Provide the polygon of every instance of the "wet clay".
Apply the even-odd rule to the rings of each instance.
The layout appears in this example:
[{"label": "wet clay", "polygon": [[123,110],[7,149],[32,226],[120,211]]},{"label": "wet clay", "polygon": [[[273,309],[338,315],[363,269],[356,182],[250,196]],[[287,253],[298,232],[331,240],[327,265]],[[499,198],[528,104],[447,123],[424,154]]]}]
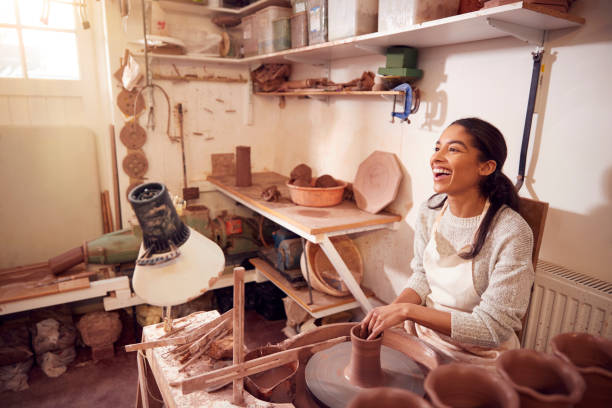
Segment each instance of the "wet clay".
[{"label": "wet clay", "polygon": [[302,163],[297,166],[291,171],[290,176],[290,183],[296,185],[295,180],[302,180],[308,182],[307,186],[310,186],[310,182],[312,178],[312,171],[310,167]]},{"label": "wet clay", "polygon": [[335,187],[339,185],[337,181],[330,175],[322,175],[315,180],[315,187],[323,187],[321,188]]},{"label": "wet clay", "polygon": [[352,346],[350,363],[344,370],[345,377],[353,384],[362,387],[369,388],[378,386],[384,382],[384,375],[381,368],[380,354],[383,338],[383,334],[372,340],[367,340],[367,331],[363,337],[360,332],[360,324],[351,329],[351,342]]},{"label": "wet clay", "polygon": [[595,336],[585,333],[564,333],[556,336],[551,340],[551,346],[554,355],[575,366],[577,370],[582,376],[586,383],[586,389],[582,399],[575,407],[607,407],[612,406],[612,340],[599,336]]},{"label": "wet clay", "polygon": [[251,169],[250,146],[236,146],[236,186],[241,187],[246,187],[251,186],[252,182],[251,173]]},{"label": "wet clay", "polygon": [[519,394],[522,407],[571,407],[581,400],[585,389],[585,382],[576,369],[570,364],[554,356],[526,349],[517,349],[503,352],[496,362],[497,371]]},{"label": "wet clay", "polygon": [[394,408],[432,408],[432,405],[419,396],[409,391],[395,388],[383,387],[379,387],[364,390],[348,404],[347,408],[371,408],[375,407]]},{"label": "wet clay", "polygon": [[487,369],[471,364],[455,363],[440,366],[430,372],[425,381],[425,389],[433,405],[437,408],[449,408],[453,407],[470,408],[482,407],[519,408],[519,398],[515,390],[499,376]]}]

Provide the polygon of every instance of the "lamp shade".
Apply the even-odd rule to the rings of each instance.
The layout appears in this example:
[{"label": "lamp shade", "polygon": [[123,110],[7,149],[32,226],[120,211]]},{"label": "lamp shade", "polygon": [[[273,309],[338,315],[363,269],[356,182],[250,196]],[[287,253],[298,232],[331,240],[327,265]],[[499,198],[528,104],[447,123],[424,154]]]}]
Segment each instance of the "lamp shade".
[{"label": "lamp shade", "polygon": [[157,306],[171,306],[184,303],[201,295],[209,288],[211,279],[217,277],[224,267],[225,259],[221,248],[215,243],[183,223],[178,216],[165,186],[159,183],[147,183],[136,187],[129,193],[128,198],[143,231],[143,241],[141,245],[132,280],[133,288],[136,294],[148,303]]}]

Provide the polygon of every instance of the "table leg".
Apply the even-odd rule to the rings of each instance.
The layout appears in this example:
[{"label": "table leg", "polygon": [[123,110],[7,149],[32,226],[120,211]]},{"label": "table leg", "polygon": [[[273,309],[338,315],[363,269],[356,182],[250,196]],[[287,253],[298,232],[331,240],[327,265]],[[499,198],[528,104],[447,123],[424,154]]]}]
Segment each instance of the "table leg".
[{"label": "table leg", "polygon": [[326,255],[352,294],[360,305],[363,311],[367,314],[372,308],[372,306],[359,285],[355,280],[352,274],[331,241],[327,235],[323,235],[322,241],[319,244]]},{"label": "table leg", "polygon": [[[233,296],[234,300],[233,309],[233,365],[243,363],[244,357],[243,353],[244,335],[244,275],[245,269],[242,267],[236,267],[234,270],[234,291]],[[243,378],[233,380],[233,404],[238,405],[243,405],[244,401],[243,394]]]},{"label": "table leg", "polygon": [[142,403],[143,408],[149,408],[149,404],[147,388],[146,381],[147,381],[146,372],[146,365],[145,367],[146,362],[140,351],[137,354],[137,362],[139,377],[139,382],[140,392]]}]

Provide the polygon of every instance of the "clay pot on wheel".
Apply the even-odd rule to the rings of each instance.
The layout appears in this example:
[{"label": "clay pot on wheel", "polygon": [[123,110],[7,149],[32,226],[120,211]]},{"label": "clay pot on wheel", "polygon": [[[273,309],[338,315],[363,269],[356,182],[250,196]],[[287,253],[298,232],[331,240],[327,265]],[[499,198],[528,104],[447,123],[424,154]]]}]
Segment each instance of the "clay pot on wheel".
[{"label": "clay pot on wheel", "polygon": [[429,403],[419,396],[409,391],[395,388],[385,387],[378,387],[365,390],[361,392],[348,404],[347,408],[378,408],[382,407],[389,408],[433,408]]},{"label": "clay pot on wheel", "polygon": [[519,398],[515,390],[499,376],[485,368],[475,365],[460,363],[452,363],[446,365],[442,365],[430,372],[425,381],[425,389],[427,394],[436,408],[459,408],[486,407],[519,408]]},{"label": "clay pot on wheel", "polygon": [[573,365],[582,376],[586,383],[586,388],[582,400],[575,406],[580,407],[607,407],[612,406],[612,340],[584,333],[564,333],[556,336],[551,340],[553,354],[565,361]]},{"label": "clay pot on wheel", "polygon": [[[259,373],[250,376],[245,378],[245,387],[247,391],[257,398],[265,401],[277,403],[288,403],[293,401],[296,389],[295,374],[298,369],[299,363],[297,360],[287,364]],[[246,354],[244,361],[247,361],[282,351],[281,347],[275,346],[266,346],[254,350]]]},{"label": "clay pot on wheel", "polygon": [[352,347],[349,365],[344,369],[344,375],[352,384],[366,388],[376,387],[384,383],[384,375],[381,366],[380,354],[383,338],[382,334],[375,339],[369,340],[362,338],[360,334],[361,326],[356,324],[351,330],[351,341]]},{"label": "clay pot on wheel", "polygon": [[502,353],[496,363],[497,372],[519,393],[522,408],[541,407],[571,407],[581,400],[585,389],[585,382],[575,368],[571,365],[554,356],[526,349],[516,349]]}]

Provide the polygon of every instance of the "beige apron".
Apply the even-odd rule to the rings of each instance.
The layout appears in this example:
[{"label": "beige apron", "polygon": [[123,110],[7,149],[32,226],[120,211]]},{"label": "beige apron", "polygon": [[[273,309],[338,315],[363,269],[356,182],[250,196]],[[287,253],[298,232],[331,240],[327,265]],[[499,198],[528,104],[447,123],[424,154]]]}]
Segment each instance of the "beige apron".
[{"label": "beige apron", "polygon": [[[423,264],[426,276],[431,292],[426,299],[426,306],[439,310],[450,312],[456,310],[471,313],[481,300],[474,287],[472,271],[473,267],[471,259],[463,259],[457,254],[469,249],[469,245],[459,251],[448,256],[441,256],[438,250],[439,237],[437,230],[441,218],[447,208],[448,200],[433,224],[430,239],[424,251],[423,258]],[[464,362],[491,365],[502,351],[520,347],[520,342],[515,334],[496,349],[485,348],[460,342],[419,324],[415,324],[414,329],[418,337],[431,345],[450,360]],[[480,216],[479,226],[490,204],[488,200]],[[412,331],[408,323],[405,329]]]}]

